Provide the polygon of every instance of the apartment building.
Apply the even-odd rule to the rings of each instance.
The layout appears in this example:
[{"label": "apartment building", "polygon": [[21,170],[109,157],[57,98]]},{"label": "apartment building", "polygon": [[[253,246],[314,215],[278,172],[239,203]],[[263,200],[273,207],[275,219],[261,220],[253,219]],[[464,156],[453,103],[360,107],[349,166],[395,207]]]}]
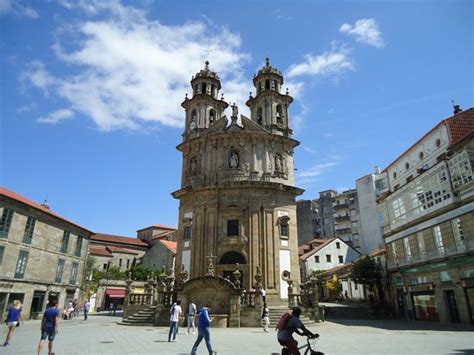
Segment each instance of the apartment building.
[{"label": "apartment building", "polygon": [[474,160],[474,108],[462,112],[457,106],[453,116],[443,120],[421,138],[384,170],[388,177],[389,191],[379,198],[379,209],[382,214],[383,235],[387,250],[387,265],[391,289],[391,296],[399,315],[410,319],[474,324],[474,184],[473,180]]},{"label": "apartment building", "polygon": [[91,231],[61,216],[52,210],[47,203],[39,204],[6,188],[0,187],[0,319],[4,318],[7,307],[15,300],[20,300],[23,305],[23,318],[35,318],[43,312],[49,299],[57,298],[61,307],[74,299],[79,298],[85,263]]}]

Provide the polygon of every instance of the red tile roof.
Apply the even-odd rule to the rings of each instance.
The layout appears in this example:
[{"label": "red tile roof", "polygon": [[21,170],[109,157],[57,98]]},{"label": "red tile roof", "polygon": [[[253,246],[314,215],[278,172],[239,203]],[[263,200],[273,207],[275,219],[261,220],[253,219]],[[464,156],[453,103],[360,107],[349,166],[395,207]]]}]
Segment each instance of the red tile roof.
[{"label": "red tile roof", "polygon": [[467,110],[459,113],[447,119],[446,120],[450,137],[450,146],[456,145],[474,133],[474,107]]},{"label": "red tile roof", "polygon": [[165,240],[159,240],[162,244],[166,246],[173,254],[176,254],[177,250],[177,242]]},{"label": "red tile roof", "polygon": [[65,222],[73,225],[78,228],[82,229],[90,234],[94,233],[93,232],[84,227],[81,226],[52,211],[51,209],[47,208],[42,205],[35,202],[29,199],[10,190],[0,186],[0,196],[4,196],[34,208],[49,215],[59,219]]},{"label": "red tile roof", "polygon": [[301,261],[302,260],[306,260],[309,257],[316,253],[316,252],[320,250],[329,244],[336,239],[340,239],[336,237],[337,238],[333,238],[326,240],[324,240],[324,242],[308,252],[300,256]]},{"label": "red tile roof", "polygon": [[174,231],[169,231],[163,232],[157,235],[150,239],[152,240],[163,239],[173,234],[177,230],[172,230]]},{"label": "red tile roof", "polygon": [[113,246],[109,245],[106,246],[106,247],[110,252],[114,253],[131,254],[135,255],[140,254],[136,251],[120,247]]},{"label": "red tile roof", "polygon": [[146,247],[147,248],[149,247],[148,243],[136,238],[120,236],[105,234],[98,233],[91,236],[91,242],[98,241],[96,242],[109,243],[115,243],[127,245],[132,246]]},{"label": "red tile roof", "polygon": [[312,247],[322,244],[327,241],[324,239],[320,239],[316,238],[300,246],[299,245],[298,252],[299,256],[301,256],[311,250]]},{"label": "red tile roof", "polygon": [[137,230],[137,232],[139,232],[148,229],[152,228],[157,229],[170,230],[170,231],[178,229],[176,227],[172,227],[161,224],[154,224],[154,225]]},{"label": "red tile roof", "polygon": [[420,142],[433,131],[442,125],[446,125],[448,130],[449,140],[449,146],[455,145],[464,139],[468,136],[471,135],[474,130],[474,108],[470,108],[468,109],[448,118],[444,119],[431,129],[387,166],[383,171],[387,172],[389,168],[402,158],[402,157]]},{"label": "red tile roof", "polygon": [[89,246],[89,254],[94,255],[108,257],[112,257],[112,255],[110,251],[105,248],[107,247],[103,246]]}]

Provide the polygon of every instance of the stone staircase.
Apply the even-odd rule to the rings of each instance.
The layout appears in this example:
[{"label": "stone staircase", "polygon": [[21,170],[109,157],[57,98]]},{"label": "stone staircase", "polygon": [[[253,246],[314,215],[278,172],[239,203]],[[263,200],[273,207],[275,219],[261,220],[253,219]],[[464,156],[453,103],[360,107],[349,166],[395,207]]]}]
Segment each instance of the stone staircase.
[{"label": "stone staircase", "polygon": [[[291,313],[291,309],[287,307],[283,306],[280,306],[276,307],[269,307],[269,314],[270,322],[269,329],[274,329],[276,326],[281,317],[284,313],[289,312]],[[304,324],[307,324],[314,323],[314,321],[310,319],[306,316],[301,314],[300,319]]]},{"label": "stone staircase", "polygon": [[127,318],[125,318],[122,320],[124,321],[117,323],[121,325],[134,326],[153,326],[155,321],[155,316],[156,306],[150,306],[146,308],[136,313],[135,313]]}]

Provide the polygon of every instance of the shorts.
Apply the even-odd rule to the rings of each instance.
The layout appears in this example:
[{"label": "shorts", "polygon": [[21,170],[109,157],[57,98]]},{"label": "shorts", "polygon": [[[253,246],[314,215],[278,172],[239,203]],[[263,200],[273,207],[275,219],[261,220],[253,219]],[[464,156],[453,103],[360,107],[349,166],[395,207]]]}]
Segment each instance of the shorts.
[{"label": "shorts", "polygon": [[11,322],[7,322],[7,326],[9,327],[13,326],[16,327],[18,323],[18,321],[15,321]]},{"label": "shorts", "polygon": [[54,329],[48,330],[50,329],[42,329],[41,332],[41,340],[45,340],[47,337],[49,341],[53,341],[55,337],[56,333],[56,330]]}]

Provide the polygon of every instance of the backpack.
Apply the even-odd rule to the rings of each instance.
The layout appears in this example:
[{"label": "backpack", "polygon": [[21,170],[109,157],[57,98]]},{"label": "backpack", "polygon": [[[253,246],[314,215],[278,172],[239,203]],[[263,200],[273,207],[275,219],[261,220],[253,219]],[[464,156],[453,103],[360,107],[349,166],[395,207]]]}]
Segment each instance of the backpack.
[{"label": "backpack", "polygon": [[283,330],[286,326],[287,322],[294,316],[292,314],[287,312],[288,313],[283,314],[277,324],[275,330]]}]

